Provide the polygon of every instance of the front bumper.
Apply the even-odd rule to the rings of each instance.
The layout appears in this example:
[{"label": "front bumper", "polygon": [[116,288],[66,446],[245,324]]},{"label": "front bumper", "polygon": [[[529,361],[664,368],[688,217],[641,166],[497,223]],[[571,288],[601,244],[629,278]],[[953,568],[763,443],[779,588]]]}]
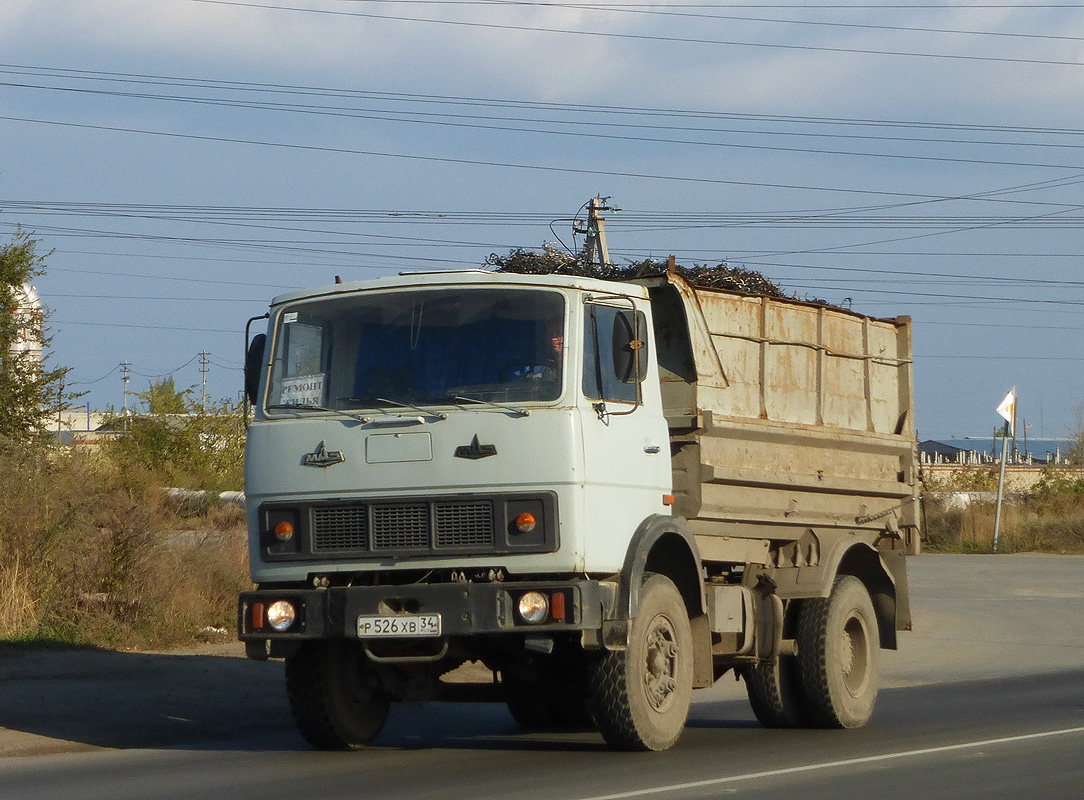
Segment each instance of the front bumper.
[{"label": "front bumper", "polygon": [[[239,600],[238,622],[239,638],[243,641],[295,642],[335,638],[359,638],[357,620],[359,616],[441,614],[441,638],[483,635],[551,633],[601,629],[604,591],[600,582],[584,579],[571,580],[487,583],[463,583],[334,587],[323,589],[261,589],[242,593]],[[550,617],[540,623],[529,624],[519,616],[517,609],[520,596],[527,591],[543,592],[551,598],[562,596],[563,614],[561,619]],[[293,603],[298,615],[289,629],[279,632],[270,627],[263,618],[264,610],[280,599]]]}]

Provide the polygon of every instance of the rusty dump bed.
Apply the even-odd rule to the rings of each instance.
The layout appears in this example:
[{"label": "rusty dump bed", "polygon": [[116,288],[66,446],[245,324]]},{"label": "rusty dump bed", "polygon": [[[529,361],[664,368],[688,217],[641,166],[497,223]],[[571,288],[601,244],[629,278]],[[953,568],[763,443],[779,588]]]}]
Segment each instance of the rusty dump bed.
[{"label": "rusty dump bed", "polygon": [[638,280],[651,294],[665,411],[670,426],[677,514],[688,518],[705,560],[761,562],[770,546],[802,540],[811,531],[821,536],[853,531],[872,543],[884,535],[909,552],[917,549],[917,448],[914,431],[910,318],[874,319],[847,311],[797,301],[695,288],[671,272],[663,277]]}]

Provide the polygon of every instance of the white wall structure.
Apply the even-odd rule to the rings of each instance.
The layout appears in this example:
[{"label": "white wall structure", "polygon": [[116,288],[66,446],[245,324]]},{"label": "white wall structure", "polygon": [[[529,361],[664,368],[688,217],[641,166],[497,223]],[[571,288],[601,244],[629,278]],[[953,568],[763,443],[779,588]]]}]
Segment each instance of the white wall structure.
[{"label": "white wall structure", "polygon": [[32,284],[26,283],[19,289],[17,294],[18,304],[15,312],[19,325],[18,334],[10,349],[14,353],[25,352],[31,354],[40,365],[42,359],[43,341],[43,306],[37,290]]}]

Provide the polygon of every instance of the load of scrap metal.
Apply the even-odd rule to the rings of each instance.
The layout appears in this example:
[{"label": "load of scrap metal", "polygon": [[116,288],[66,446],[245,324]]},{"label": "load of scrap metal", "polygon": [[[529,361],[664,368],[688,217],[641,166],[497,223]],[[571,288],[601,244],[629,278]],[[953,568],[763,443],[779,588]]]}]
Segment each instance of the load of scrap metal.
[{"label": "load of scrap metal", "polygon": [[713,267],[697,266],[690,268],[651,259],[623,266],[587,263],[583,258],[550,250],[539,253],[515,248],[507,256],[489,255],[484,264],[500,272],[542,275],[555,274],[618,281],[626,281],[638,278],[664,276],[670,268],[691,285],[700,288],[709,288],[763,296],[786,297],[781,289],[758,272],[725,264]]}]

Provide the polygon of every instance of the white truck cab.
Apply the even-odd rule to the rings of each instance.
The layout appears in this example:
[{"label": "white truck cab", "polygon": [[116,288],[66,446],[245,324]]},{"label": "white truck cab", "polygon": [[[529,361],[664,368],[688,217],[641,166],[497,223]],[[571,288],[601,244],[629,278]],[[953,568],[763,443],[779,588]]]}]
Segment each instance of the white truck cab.
[{"label": "white truck cab", "polygon": [[[539,279],[477,271],[422,275],[294,293],[275,299],[269,325],[268,367],[247,439],[246,484],[251,520],[254,581],[310,583],[315,575],[412,570],[500,571],[502,575],[612,573],[620,570],[630,534],[649,515],[670,513],[665,498],[672,492],[667,433],[653,359],[626,359],[619,376],[613,361],[637,339],[642,357],[649,351],[650,309],[644,289],[571,278]],[[295,527],[295,535],[281,540],[273,531],[283,521]],[[536,520],[529,531],[518,530],[515,519],[528,513]]]}]

